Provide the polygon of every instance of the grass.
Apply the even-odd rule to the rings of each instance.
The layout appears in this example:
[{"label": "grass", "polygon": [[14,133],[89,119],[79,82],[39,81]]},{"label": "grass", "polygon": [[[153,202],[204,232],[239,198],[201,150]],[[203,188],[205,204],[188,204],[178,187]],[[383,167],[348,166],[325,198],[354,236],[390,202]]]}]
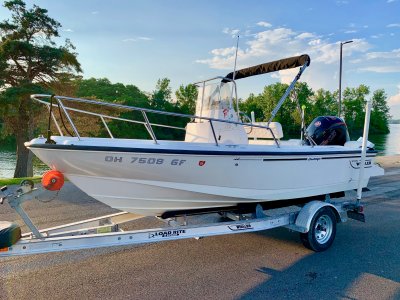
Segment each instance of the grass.
[{"label": "grass", "polygon": [[33,180],[34,183],[36,183],[40,182],[42,177],[40,176],[36,176],[32,177],[16,178],[0,178],[0,186],[11,185],[18,185],[22,182],[21,181],[28,179],[31,180]]}]

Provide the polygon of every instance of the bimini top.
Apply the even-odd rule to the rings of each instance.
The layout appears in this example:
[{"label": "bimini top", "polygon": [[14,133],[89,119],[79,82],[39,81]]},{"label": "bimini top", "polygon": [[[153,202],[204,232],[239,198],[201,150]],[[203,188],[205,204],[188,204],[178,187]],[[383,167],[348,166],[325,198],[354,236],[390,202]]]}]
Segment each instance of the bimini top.
[{"label": "bimini top", "polygon": [[[225,78],[230,79],[235,79],[235,80],[253,76],[282,70],[289,69],[305,65],[309,66],[311,61],[309,56],[306,54],[302,55],[274,61],[254,66],[246,68],[232,72],[226,75]],[[228,80],[223,80],[223,82],[228,82]],[[235,72],[235,77],[234,75]]]}]

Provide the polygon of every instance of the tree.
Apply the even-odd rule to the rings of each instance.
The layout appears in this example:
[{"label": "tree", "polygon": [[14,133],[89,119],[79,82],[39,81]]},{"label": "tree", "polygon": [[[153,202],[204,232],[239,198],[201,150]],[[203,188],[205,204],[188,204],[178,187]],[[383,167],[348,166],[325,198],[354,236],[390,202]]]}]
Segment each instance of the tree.
[{"label": "tree", "polygon": [[175,93],[177,99],[177,103],[182,111],[184,113],[193,115],[195,114],[197,95],[198,97],[198,92],[197,87],[193,84],[189,84],[185,86],[183,85],[182,84],[179,88]]},{"label": "tree", "polygon": [[[290,99],[286,99],[273,120],[279,122],[283,125],[284,135],[287,136],[293,135],[300,132],[300,117],[294,118],[294,116],[299,114],[296,101],[291,101]],[[260,99],[263,110],[265,121],[268,121],[274,109],[288,87],[288,85],[281,83],[276,83],[265,87]],[[307,86],[297,85],[295,91],[297,90],[297,95],[300,99],[306,99],[305,95],[311,92]]]},{"label": "tree", "polygon": [[[149,98],[137,87],[133,85],[125,85],[121,83],[111,83],[109,79],[105,78],[95,79],[97,78],[91,78],[89,79],[82,79],[77,81],[76,96],[78,97],[94,99],[100,101],[112,102],[125,105],[146,108],[150,108]],[[148,133],[143,125],[119,120],[114,120],[110,121],[106,119],[105,120],[114,137],[121,138],[133,138],[144,139],[149,137]],[[122,109],[115,109],[103,107],[96,107],[102,111],[97,111],[109,115],[119,117],[130,120],[143,121],[143,116],[139,111],[135,111]],[[103,124],[99,124],[100,131],[94,132],[96,135],[105,136],[109,136]],[[96,108],[92,105],[88,109],[92,111]]]},{"label": "tree", "polygon": [[297,106],[297,100],[301,109],[305,105],[305,124],[309,124],[312,120],[314,118],[312,114],[306,113],[311,111],[311,100],[314,95],[313,91],[306,82],[297,82],[292,93],[294,97],[292,101],[295,106],[291,112],[291,116],[294,122],[294,125],[292,130],[292,134],[299,134],[299,129],[301,125],[301,116],[299,110]]},{"label": "tree", "polygon": [[387,104],[387,95],[383,89],[379,89],[374,92],[372,98],[371,124],[370,127],[372,132],[379,133],[389,133],[389,121],[390,117],[389,112],[389,108]]},{"label": "tree", "polygon": [[[301,121],[301,117],[298,110],[297,101],[299,102],[300,106],[304,105],[307,107],[305,111],[310,111],[310,98],[313,98],[314,93],[307,83],[301,82],[297,82],[294,89],[291,93],[291,97],[285,100],[277,114],[273,120],[279,122],[283,125],[284,135],[287,136],[298,135],[300,131]],[[244,112],[249,116],[252,110],[255,112],[256,121],[268,121],[271,116],[273,110],[276,106],[288,87],[288,84],[276,83],[264,87],[264,89],[262,93],[256,96],[252,94],[244,101],[239,104],[240,110]],[[306,114],[306,120],[311,118],[313,114]]]},{"label": "tree", "polygon": [[251,116],[251,112],[253,111],[255,116],[255,121],[259,122],[264,120],[265,119],[262,105],[260,100],[261,96],[260,95],[256,96],[255,95],[251,93],[248,98],[244,101],[240,101],[239,104],[239,108],[241,112],[243,112],[249,117]]},{"label": "tree", "polygon": [[344,118],[349,129],[350,133],[355,132],[359,132],[362,130],[364,123],[365,108],[366,98],[369,94],[370,90],[367,86],[361,84],[358,88],[345,88],[343,95],[343,102]]},{"label": "tree", "polygon": [[50,82],[55,81],[63,75],[74,72],[81,72],[80,65],[74,52],[74,47],[67,39],[63,46],[57,46],[52,39],[59,36],[58,30],[62,25],[48,16],[47,10],[34,5],[31,9],[27,9],[25,3],[21,0],[4,1],[4,7],[11,11],[11,20],[6,20],[0,23],[0,34],[1,38],[0,49],[0,88],[1,92],[0,105],[5,126],[9,132],[15,135],[17,147],[17,162],[14,177],[32,176],[32,156],[24,146],[24,142],[33,137],[36,117],[40,110],[30,100],[29,96],[33,93],[48,91]]},{"label": "tree", "polygon": [[335,94],[329,91],[322,89],[320,89],[315,92],[314,96],[310,99],[309,110],[307,110],[311,113],[308,114],[312,116],[311,120],[307,120],[310,122],[317,116],[336,116],[338,112],[338,105]]},{"label": "tree", "polygon": [[[150,100],[150,104],[152,109],[169,112],[183,113],[182,112],[178,104],[179,103],[172,103],[172,91],[170,85],[170,79],[166,78],[157,80],[156,89],[154,90]],[[189,119],[179,117],[175,117],[159,114],[153,114],[149,113],[148,117],[151,123],[159,124],[184,128]],[[184,136],[184,131],[180,131],[169,128],[157,126],[153,126],[153,129],[158,139],[165,139],[169,140],[182,139]]]}]

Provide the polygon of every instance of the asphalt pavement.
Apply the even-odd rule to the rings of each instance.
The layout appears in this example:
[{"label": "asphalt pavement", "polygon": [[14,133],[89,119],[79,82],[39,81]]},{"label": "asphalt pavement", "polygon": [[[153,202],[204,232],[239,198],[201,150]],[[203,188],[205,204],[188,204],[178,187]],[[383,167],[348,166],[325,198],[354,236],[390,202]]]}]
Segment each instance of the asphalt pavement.
[{"label": "asphalt pavement", "polygon": [[[0,299],[400,299],[400,156],[380,159],[386,170],[386,176],[372,178],[369,186],[372,191],[364,193],[366,224],[352,220],[338,225],[335,243],[325,252],[315,253],[305,248],[300,241],[298,233],[281,228],[261,232],[203,238],[199,240],[192,239],[133,246],[117,247],[5,258],[0,258]],[[69,182],[52,202],[31,201],[23,205],[38,228],[44,228],[117,212],[82,193]],[[157,227],[164,224],[154,218],[146,217],[129,223],[125,229]],[[7,203],[0,206],[0,220],[21,222]],[[43,201],[51,199],[54,195],[49,194]],[[26,226],[22,226],[24,232],[28,231]]]}]

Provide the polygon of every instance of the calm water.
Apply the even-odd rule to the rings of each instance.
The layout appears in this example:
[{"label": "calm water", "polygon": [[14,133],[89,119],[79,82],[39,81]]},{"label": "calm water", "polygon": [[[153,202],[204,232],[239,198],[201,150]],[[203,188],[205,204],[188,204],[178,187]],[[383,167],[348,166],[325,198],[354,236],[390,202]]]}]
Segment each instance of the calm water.
[{"label": "calm water", "polygon": [[389,124],[390,132],[388,135],[370,135],[368,140],[369,140],[375,144],[375,146],[376,150],[380,151],[379,155],[400,155],[400,124]]},{"label": "calm water", "polygon": [[[16,155],[15,150],[8,146],[9,147],[0,147],[0,178],[12,178],[14,174],[15,165],[16,161]],[[35,157],[33,162],[34,168],[34,176],[41,175],[50,168],[48,168],[48,167],[37,158]]]},{"label": "calm water", "polygon": [[[371,135],[368,139],[376,145],[376,149],[380,151],[379,155],[400,155],[400,124],[390,124],[390,134],[386,135]],[[16,157],[14,148],[4,147],[0,147],[0,178],[8,178],[13,177],[14,170]],[[36,158],[34,161],[34,175],[40,175],[44,173],[48,168],[41,161]]]}]

